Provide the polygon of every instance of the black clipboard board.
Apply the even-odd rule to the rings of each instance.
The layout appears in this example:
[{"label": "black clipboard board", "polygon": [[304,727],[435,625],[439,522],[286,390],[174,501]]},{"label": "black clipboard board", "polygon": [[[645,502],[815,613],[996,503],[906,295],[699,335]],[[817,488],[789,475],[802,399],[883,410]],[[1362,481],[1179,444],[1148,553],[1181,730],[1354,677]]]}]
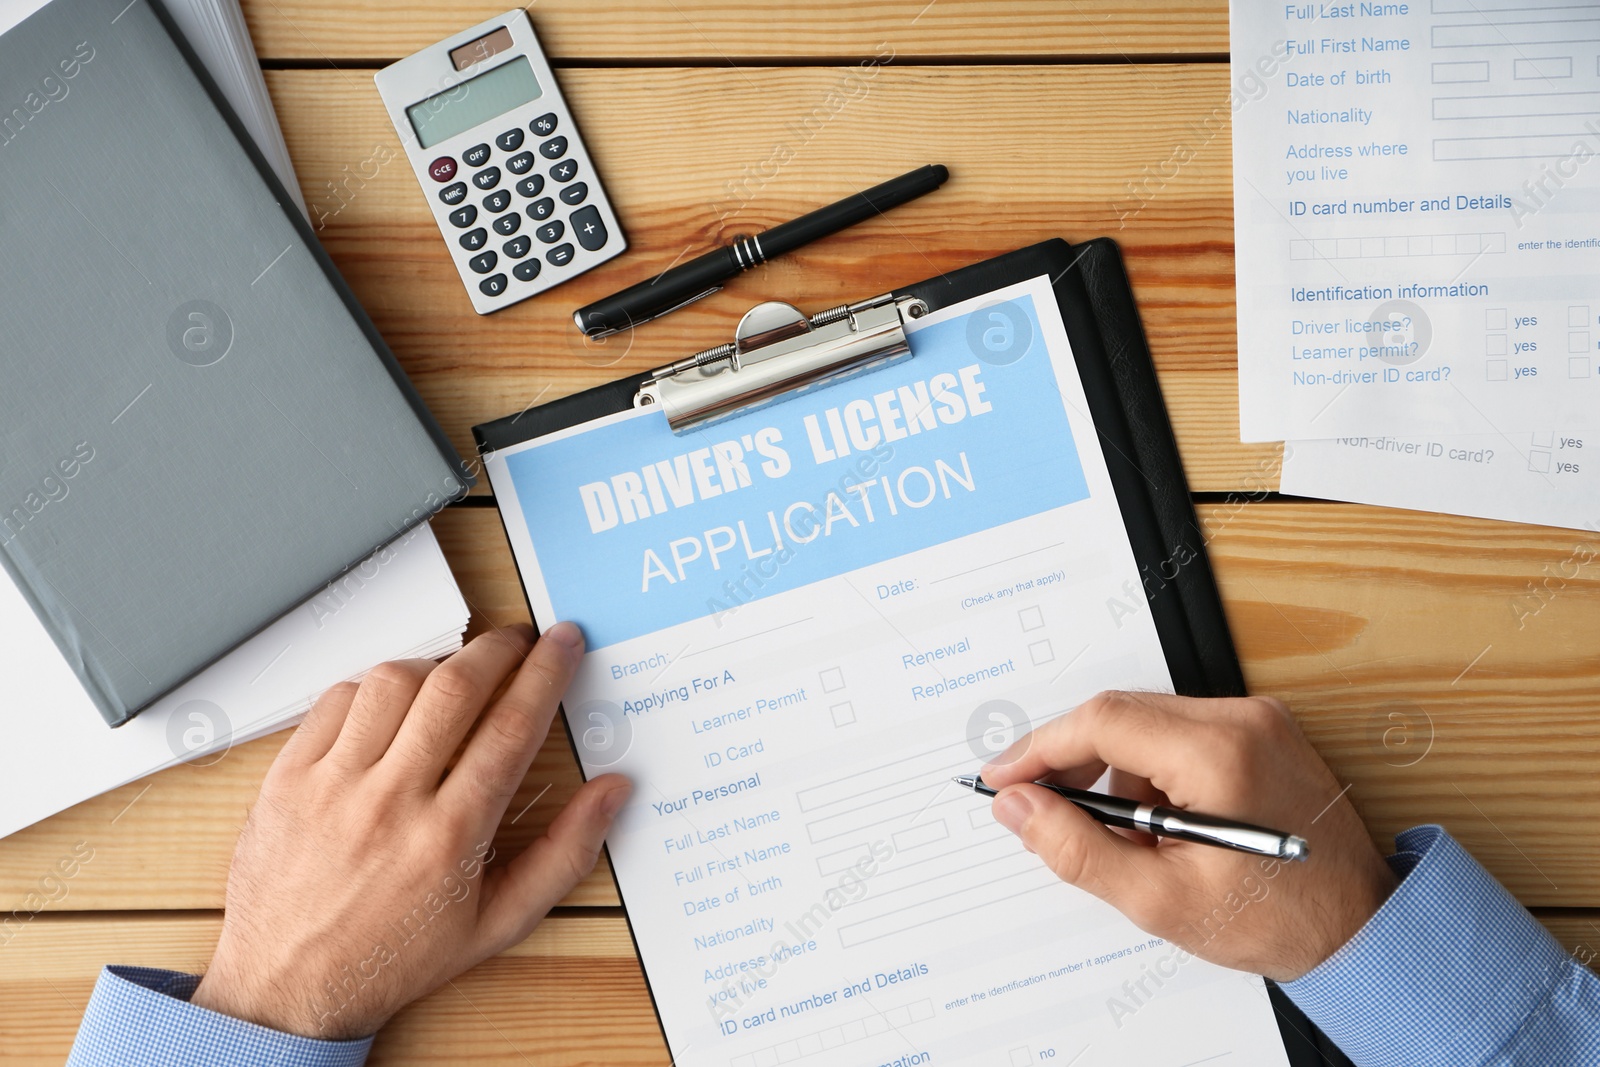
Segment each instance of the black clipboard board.
[{"label": "black clipboard board", "polygon": [[[1171,425],[1120,251],[1113,239],[1102,238],[1075,245],[1056,238],[894,290],[892,295],[916,297],[933,311],[1041,276],[1050,278],[1124,522],[1176,693],[1199,697],[1240,696],[1247,692],[1192,502]],[[479,452],[485,454],[633,408],[635,396],[652,375],[647,372],[618,380],[473,428]],[[1266,985],[1292,1067],[1350,1067],[1350,1062],[1269,979]]]}]

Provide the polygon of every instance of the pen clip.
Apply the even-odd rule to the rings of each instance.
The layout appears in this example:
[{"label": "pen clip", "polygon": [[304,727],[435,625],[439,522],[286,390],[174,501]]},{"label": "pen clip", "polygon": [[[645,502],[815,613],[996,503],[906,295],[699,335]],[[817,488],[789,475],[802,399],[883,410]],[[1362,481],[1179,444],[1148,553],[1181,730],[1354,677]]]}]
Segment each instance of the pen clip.
[{"label": "pen clip", "polygon": [[676,304],[653,313],[646,317],[630,322],[625,326],[614,327],[591,332],[581,320],[581,310],[573,313],[574,324],[591,340],[603,339],[647,323],[709,296],[722,289],[722,285],[716,285],[689,297]]}]

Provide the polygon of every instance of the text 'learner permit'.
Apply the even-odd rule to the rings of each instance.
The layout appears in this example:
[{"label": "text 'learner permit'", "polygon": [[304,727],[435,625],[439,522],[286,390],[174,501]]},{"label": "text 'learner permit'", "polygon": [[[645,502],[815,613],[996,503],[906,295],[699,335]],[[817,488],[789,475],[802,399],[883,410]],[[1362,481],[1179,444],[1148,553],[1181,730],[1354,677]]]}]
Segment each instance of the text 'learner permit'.
[{"label": "text 'learner permit'", "polygon": [[[910,329],[911,358],[679,436],[658,412],[624,413],[493,454],[488,461],[536,619],[578,621],[591,647],[565,702],[568,726],[587,775],[620,770],[637,784],[609,839],[611,860],[670,1047],[685,1067],[754,1067],[768,1063],[901,1064],[1071,1061],[1092,1046],[1102,1062],[1182,1062],[1201,1053],[1264,1067],[1286,1063],[1261,980],[1212,966],[1138,930],[1107,906],[1062,883],[991,818],[989,805],[949,782],[1102,687],[1171,691],[1172,682],[1053,293],[1043,277],[934,313]],[[1265,874],[1239,897],[1243,908],[1270,888]]]}]

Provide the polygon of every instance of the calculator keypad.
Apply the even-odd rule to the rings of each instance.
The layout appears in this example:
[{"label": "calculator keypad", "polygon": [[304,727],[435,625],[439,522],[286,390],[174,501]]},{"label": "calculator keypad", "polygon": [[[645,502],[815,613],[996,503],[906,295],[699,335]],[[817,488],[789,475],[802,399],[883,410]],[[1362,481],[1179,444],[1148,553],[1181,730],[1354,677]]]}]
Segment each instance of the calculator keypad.
[{"label": "calculator keypad", "polygon": [[[455,157],[442,155],[428,166],[429,175],[443,186],[437,190],[440,202],[451,209],[446,216],[461,248],[472,254],[465,265],[478,276],[478,290],[486,297],[518,299],[511,277],[519,283],[534,283],[545,267],[584,269],[589,261],[578,264],[580,246],[587,253],[602,251],[611,240],[601,208],[591,204],[591,184],[579,178],[579,161],[572,156],[573,136],[556,134],[561,121],[553,111],[532,119],[527,125],[505,129],[488,142],[475,143]],[[474,187],[484,194],[479,206],[466,202]],[[495,234],[499,236],[498,252],[488,246]],[[522,231],[523,211],[530,221],[530,229]],[[547,177],[557,184],[547,196]],[[511,210],[515,192],[519,210]],[[503,179],[515,184],[500,188]]]}]

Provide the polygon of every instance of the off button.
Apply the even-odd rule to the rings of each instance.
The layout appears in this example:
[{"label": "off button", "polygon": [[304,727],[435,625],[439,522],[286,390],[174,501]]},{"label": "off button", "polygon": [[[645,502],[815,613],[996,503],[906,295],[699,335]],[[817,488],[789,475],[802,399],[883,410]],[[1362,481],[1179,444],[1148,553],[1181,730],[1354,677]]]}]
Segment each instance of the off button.
[{"label": "off button", "polygon": [[457,164],[454,158],[449,156],[443,156],[432,162],[428,169],[430,176],[437,182],[443,183],[451,180],[457,174]]}]

